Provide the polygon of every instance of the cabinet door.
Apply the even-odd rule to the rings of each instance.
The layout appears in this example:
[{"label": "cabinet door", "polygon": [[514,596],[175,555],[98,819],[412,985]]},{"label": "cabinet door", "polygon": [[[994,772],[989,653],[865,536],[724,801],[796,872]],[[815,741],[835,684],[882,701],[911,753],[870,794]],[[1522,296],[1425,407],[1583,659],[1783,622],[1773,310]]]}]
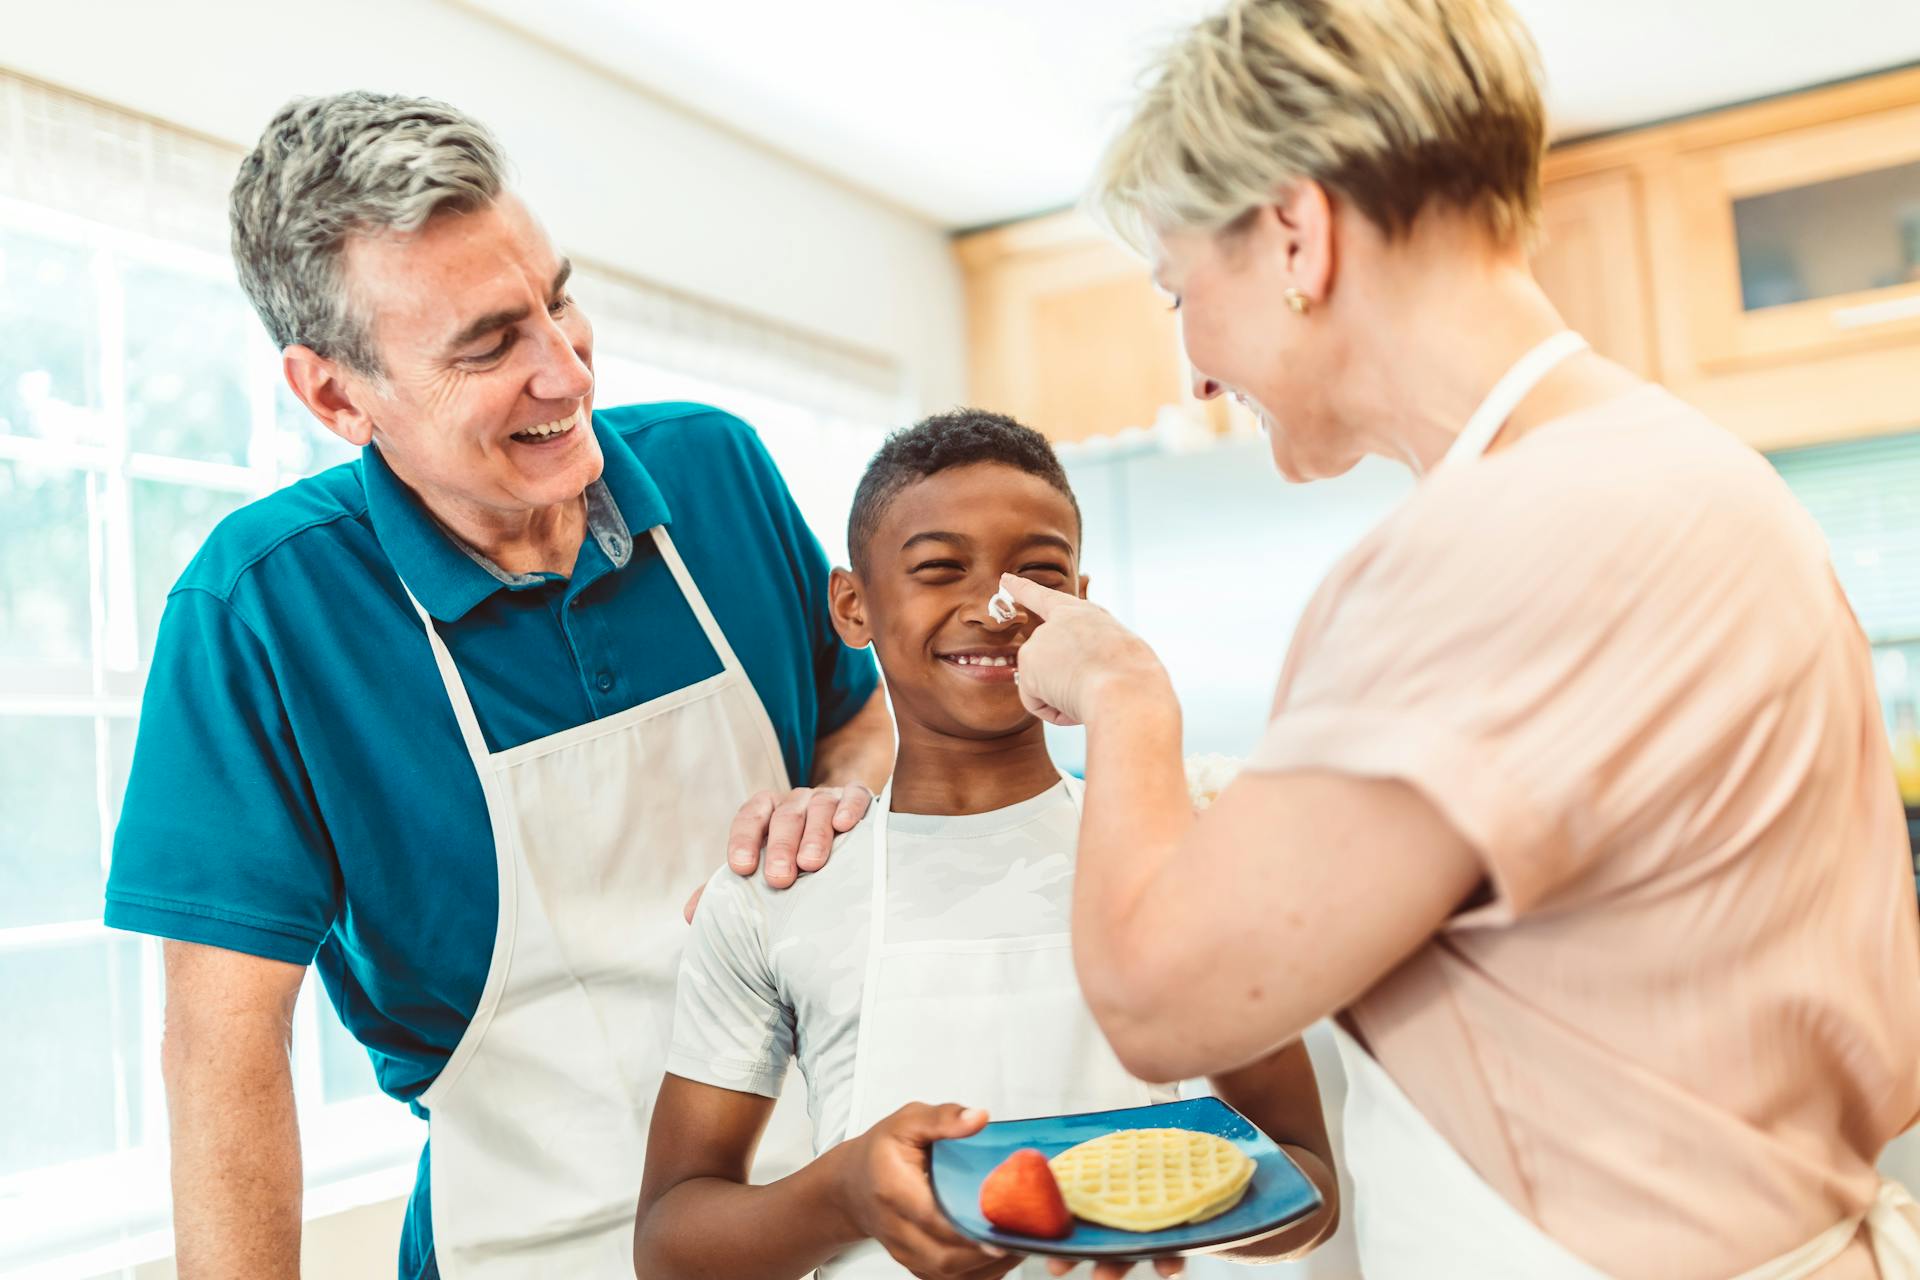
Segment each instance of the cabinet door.
[{"label": "cabinet door", "polygon": [[1703,366],[1727,368],[1774,362],[1782,358],[1831,355],[1920,339],[1920,103],[1696,152],[1685,157],[1680,171],[1686,234],[1694,251],[1687,280],[1689,328]]},{"label": "cabinet door", "polygon": [[1532,262],[1536,278],[1569,325],[1587,337],[1597,351],[1645,377],[1656,375],[1641,200],[1636,174],[1620,170],[1552,183],[1543,192],[1542,243]]},{"label": "cabinet door", "polygon": [[969,294],[970,394],[977,405],[1014,415],[1057,441],[1068,442],[1153,426],[1163,406],[1191,405],[1175,316],[1151,283],[1146,265],[1093,230],[1051,219],[983,234],[958,246]]}]

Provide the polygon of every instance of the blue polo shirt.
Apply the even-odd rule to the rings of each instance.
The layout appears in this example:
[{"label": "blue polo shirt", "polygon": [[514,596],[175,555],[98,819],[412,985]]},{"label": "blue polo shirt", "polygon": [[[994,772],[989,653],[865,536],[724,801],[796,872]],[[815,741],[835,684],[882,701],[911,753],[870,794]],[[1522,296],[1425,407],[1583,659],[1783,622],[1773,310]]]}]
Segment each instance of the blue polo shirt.
[{"label": "blue polo shirt", "polygon": [[[589,524],[572,577],[506,574],[447,535],[374,450],[241,509],[218,526],[170,594],[158,636],[106,892],[107,925],[316,967],[344,1023],[367,1048],[382,1089],[411,1104],[442,1069],[476,1009],[491,956],[498,908],[493,842],[481,791],[422,627],[399,574],[434,618],[462,674],[489,746],[498,751],[628,709],[714,675],[722,666],[646,530],[664,524],[771,717],[791,779],[808,778],[816,739],[848,722],[877,688],[872,656],[843,646],[828,621],[828,563],[755,433],[737,418],[698,404],[658,404],[599,411],[593,417],[606,468],[588,496]],[[401,1253],[402,1275],[433,1275],[424,1156]],[[715,865],[724,857],[724,831],[715,831]]]}]

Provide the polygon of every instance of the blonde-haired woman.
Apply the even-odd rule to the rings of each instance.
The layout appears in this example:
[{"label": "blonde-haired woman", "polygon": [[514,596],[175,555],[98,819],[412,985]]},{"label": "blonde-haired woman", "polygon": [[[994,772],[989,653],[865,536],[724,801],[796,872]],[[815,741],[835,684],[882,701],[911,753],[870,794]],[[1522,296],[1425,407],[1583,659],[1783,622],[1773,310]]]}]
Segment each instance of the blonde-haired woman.
[{"label": "blonde-haired woman", "polygon": [[1882,1146],[1920,1117],[1920,915],[1866,644],[1831,573],[1820,533],[1761,458],[1672,396],[1587,349],[1528,273],[1544,133],[1535,50],[1504,0],[1239,0],[1173,49],[1104,164],[1096,203],[1144,252],[1177,307],[1201,394],[1237,394],[1261,415],[1289,480],[1336,476],[1370,453],[1404,463],[1422,478],[1412,496],[1335,569],[1301,618],[1251,767],[1197,820],[1182,781],[1179,706],[1152,651],[1094,606],[1009,578],[1018,603],[1043,620],[1020,655],[1019,687],[1041,715],[1088,724],[1088,779],[1074,920],[1080,975],[1092,1007],[1128,1067],[1151,1080],[1197,1076],[1256,1060],[1337,1012],[1350,1079],[1345,1134],[1360,1254],[1367,1277],[1860,1277],[1920,1275],[1911,1199],[1874,1171]]}]

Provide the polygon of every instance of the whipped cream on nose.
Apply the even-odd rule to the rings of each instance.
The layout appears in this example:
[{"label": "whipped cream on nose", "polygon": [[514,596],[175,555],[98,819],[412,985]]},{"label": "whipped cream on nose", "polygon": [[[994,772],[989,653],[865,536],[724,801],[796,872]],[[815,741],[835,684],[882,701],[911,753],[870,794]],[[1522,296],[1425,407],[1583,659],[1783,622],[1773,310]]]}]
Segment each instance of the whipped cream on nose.
[{"label": "whipped cream on nose", "polygon": [[990,617],[996,622],[1004,624],[1013,620],[1017,612],[1017,605],[1008,591],[1003,587],[990,598],[987,608]]}]

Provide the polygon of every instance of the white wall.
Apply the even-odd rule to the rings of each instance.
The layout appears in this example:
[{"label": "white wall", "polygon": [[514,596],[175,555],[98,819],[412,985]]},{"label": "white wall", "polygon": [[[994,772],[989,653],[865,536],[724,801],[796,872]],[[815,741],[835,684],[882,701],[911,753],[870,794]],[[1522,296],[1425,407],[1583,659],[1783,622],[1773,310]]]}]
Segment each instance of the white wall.
[{"label": "white wall", "polygon": [[964,320],[959,278],[943,231],[698,119],[447,0],[330,0],[323,4],[262,4],[255,0],[168,0],[164,3],[124,3],[119,0],[0,0],[0,66],[248,147],[273,111],[289,97],[357,87],[442,97],[485,121],[500,135],[522,178],[521,187],[564,249],[651,280],[891,356],[903,366],[912,402],[931,410],[964,399]]}]

